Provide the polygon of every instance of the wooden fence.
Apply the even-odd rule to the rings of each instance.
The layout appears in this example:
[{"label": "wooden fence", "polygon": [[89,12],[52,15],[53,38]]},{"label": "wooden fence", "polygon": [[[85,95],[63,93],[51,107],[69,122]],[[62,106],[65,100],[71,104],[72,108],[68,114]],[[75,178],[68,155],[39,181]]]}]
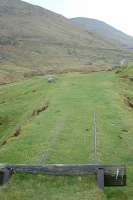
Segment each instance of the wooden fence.
[{"label": "wooden fence", "polygon": [[0,185],[7,183],[13,174],[14,172],[23,173],[29,173],[36,174],[38,173],[46,175],[63,176],[80,176],[92,174],[96,175],[97,179],[97,183],[100,189],[103,189],[105,185],[106,186],[125,186],[126,184],[126,169],[125,165],[108,165],[80,164],[66,165],[62,164],[46,165],[38,165],[20,164],[0,164]]}]

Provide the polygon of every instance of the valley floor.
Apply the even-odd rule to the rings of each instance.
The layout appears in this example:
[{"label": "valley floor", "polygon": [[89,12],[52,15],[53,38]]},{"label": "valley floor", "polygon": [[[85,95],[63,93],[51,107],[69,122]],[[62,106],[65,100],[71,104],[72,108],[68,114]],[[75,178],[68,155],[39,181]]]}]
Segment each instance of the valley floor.
[{"label": "valley floor", "polygon": [[[93,112],[96,112],[97,120],[97,138],[98,142],[97,147],[98,150],[97,155],[98,159],[97,162],[107,164],[126,164],[128,168],[128,182],[127,187],[121,188],[105,188],[105,193],[101,192],[97,187],[95,177],[91,176],[85,177],[51,177],[39,175],[33,175],[15,174],[7,185],[0,188],[0,199],[5,200],[37,200],[96,200],[133,200],[133,158],[132,154],[133,150],[133,110],[125,103],[124,99],[128,89],[128,82],[124,83],[114,72],[99,72],[90,74],[70,73],[63,75],[59,75],[55,83],[49,84],[46,77],[39,77],[0,87],[0,162],[3,163],[68,163],[94,163],[92,127]],[[132,93],[131,82],[128,95]]]}]

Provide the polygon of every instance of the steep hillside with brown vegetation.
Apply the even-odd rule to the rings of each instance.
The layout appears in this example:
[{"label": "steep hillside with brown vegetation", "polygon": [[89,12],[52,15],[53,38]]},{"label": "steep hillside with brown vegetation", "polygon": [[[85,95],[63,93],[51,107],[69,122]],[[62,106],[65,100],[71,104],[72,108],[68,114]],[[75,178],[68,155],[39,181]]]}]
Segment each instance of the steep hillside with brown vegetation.
[{"label": "steep hillside with brown vegetation", "polygon": [[123,50],[109,41],[105,41],[102,37],[97,34],[87,30],[70,21],[70,20],[62,16],[45,9],[23,2],[19,0],[0,0],[0,82],[6,82],[17,79],[31,76],[44,74],[44,73],[80,70],[86,70],[98,68],[104,68],[108,66],[119,64],[121,60],[125,58],[131,60],[132,58],[132,53],[127,51],[128,50]]}]

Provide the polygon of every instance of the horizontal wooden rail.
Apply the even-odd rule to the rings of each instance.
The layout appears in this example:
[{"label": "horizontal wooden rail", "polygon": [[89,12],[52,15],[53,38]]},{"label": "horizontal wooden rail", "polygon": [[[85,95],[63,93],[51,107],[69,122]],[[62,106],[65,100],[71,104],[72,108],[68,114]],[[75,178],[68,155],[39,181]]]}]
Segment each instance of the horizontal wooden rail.
[{"label": "horizontal wooden rail", "polygon": [[11,169],[17,172],[42,173],[44,173],[50,175],[86,175],[92,173],[96,173],[99,168],[100,168],[104,169],[104,173],[107,174],[116,173],[119,168],[119,170],[120,173],[124,173],[124,175],[126,171],[126,167],[123,165],[104,165],[78,164],[64,165],[66,164],[56,164],[40,165],[22,164],[0,164],[0,169],[5,169],[3,168],[10,169]]},{"label": "horizontal wooden rail", "polygon": [[[41,173],[47,175],[71,176],[80,175],[86,175],[93,174],[97,175],[97,179],[99,187],[103,188],[103,186],[101,185],[108,186],[125,186],[126,184],[126,169],[125,165],[104,165],[84,164],[75,164],[71,165],[57,164],[39,165],[21,164],[0,164],[1,183],[1,184],[7,182],[9,176],[9,179],[12,173],[12,172],[29,173],[34,173],[32,174]],[[2,181],[3,179],[3,183]]]}]

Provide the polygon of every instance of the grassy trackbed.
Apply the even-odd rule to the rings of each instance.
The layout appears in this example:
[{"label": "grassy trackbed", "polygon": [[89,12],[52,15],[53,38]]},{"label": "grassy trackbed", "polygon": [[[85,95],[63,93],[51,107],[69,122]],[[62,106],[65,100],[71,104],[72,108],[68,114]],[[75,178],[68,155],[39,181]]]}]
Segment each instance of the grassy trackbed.
[{"label": "grassy trackbed", "polygon": [[[5,145],[0,145],[0,162],[9,163],[91,163],[95,162],[93,152],[92,123],[93,112],[95,111],[97,116],[98,158],[97,162],[102,163],[118,164],[123,163],[127,164],[128,168],[128,186],[124,188],[106,188],[104,195],[97,187],[95,177],[91,176],[85,177],[55,177],[27,175],[18,174],[14,175],[10,182],[0,189],[0,199],[5,200],[28,200],[32,198],[34,200],[79,200],[83,199],[92,200],[133,200],[133,158],[132,154],[133,150],[133,110],[126,105],[124,101],[124,97],[125,93],[128,89],[128,83],[124,83],[119,77],[112,72],[99,72],[90,74],[70,73],[59,76],[57,82],[50,85],[45,77],[34,78],[30,80],[21,81],[17,83],[0,87],[0,144],[6,141]],[[46,104],[49,107],[38,114],[33,115],[33,111],[43,108]],[[21,126],[21,130],[18,136],[14,136],[17,126]],[[132,87],[130,83],[129,92],[132,93]]]}]

